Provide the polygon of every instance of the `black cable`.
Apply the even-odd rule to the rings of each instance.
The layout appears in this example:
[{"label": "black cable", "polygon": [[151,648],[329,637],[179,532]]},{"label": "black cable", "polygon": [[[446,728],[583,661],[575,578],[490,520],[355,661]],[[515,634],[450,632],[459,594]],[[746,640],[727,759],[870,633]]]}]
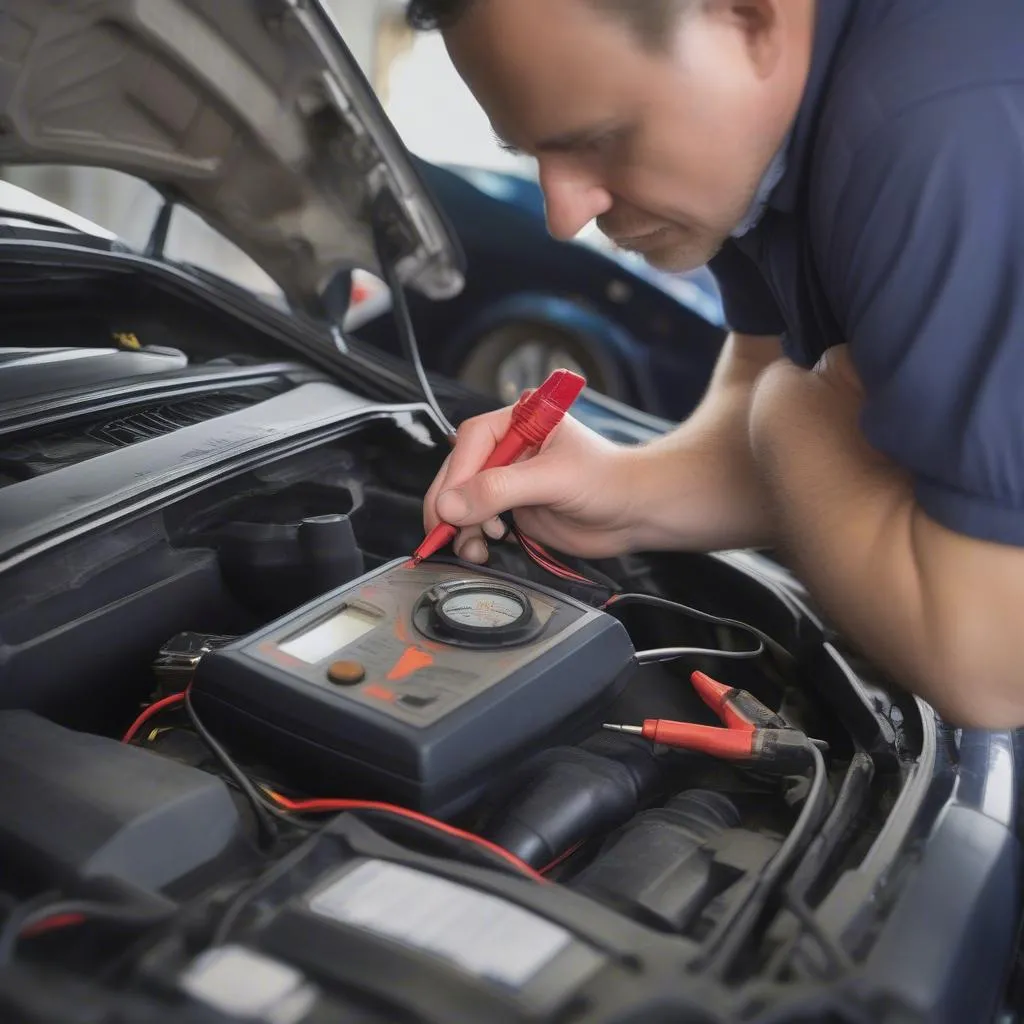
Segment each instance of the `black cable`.
[{"label": "black cable", "polygon": [[187,690],[184,703],[189,718],[193,727],[202,740],[248,800],[256,817],[262,840],[269,846],[279,839],[279,832],[276,819],[293,823],[286,814],[271,809],[253,784],[221,745],[206,728],[196,713],[192,703],[190,694]]},{"label": "black cable", "polygon": [[812,911],[803,900],[792,894],[787,894],[784,898],[784,904],[787,910],[794,914],[808,933],[812,936],[826,956],[836,973],[846,973],[852,969],[852,960],[843,948],[825,929]]},{"label": "black cable", "polygon": [[652,595],[640,593],[627,593],[613,596],[604,606],[604,610],[611,611],[621,605],[642,604],[674,612],[711,625],[738,630],[756,637],[762,645],[762,651],[767,648],[775,657],[792,663],[793,658],[785,648],[770,636],[747,622],[715,615],[678,602]]},{"label": "black cable", "polygon": [[691,647],[674,647],[651,649],[636,653],[635,658],[640,665],[670,661],[686,657],[713,657],[729,659],[747,659],[759,657],[765,650],[764,644],[759,642],[757,648],[739,651],[729,651],[720,649]]},{"label": "black cable", "polygon": [[[262,792],[262,785],[256,781],[254,786],[261,804],[273,818],[286,824],[298,831],[309,833],[319,831],[322,827],[322,823],[312,822],[302,819],[297,812],[287,811],[280,807],[267,795]],[[226,778],[225,783],[233,788],[239,789],[233,778]]]},{"label": "black cable", "polygon": [[403,285],[399,278],[394,261],[390,258],[383,228],[379,218],[374,216],[374,232],[375,246],[385,282],[391,294],[393,306],[393,313],[404,356],[413,367],[424,398],[446,434],[451,436],[457,433],[441,408],[429,380],[423,363]]},{"label": "black cable", "polygon": [[306,842],[280,859],[267,871],[241,890],[228,905],[218,924],[210,942],[210,946],[219,946],[226,942],[239,918],[250,903],[277,881],[284,877],[310,854],[310,843]]},{"label": "black cable", "polygon": [[[319,832],[327,825],[323,823],[306,821],[301,817],[302,811],[285,811],[276,806],[271,798],[263,794],[205,727],[196,713],[187,694],[185,703],[191,722],[202,739],[230,776],[230,783],[238,788],[249,800],[260,821],[264,821],[261,812],[269,815],[274,838],[278,836],[275,819],[282,821],[290,826],[309,833]],[[443,845],[448,836],[443,832],[399,815],[390,814],[382,808],[333,812],[329,812],[333,818],[339,813],[368,814],[382,816],[397,828],[428,837],[437,844]],[[509,871],[516,870],[503,858],[490,854],[485,849],[472,846],[470,860],[474,859],[483,866]],[[452,836],[448,849],[463,852],[472,845],[460,842]]]},{"label": "black cable", "polygon": [[844,837],[848,835],[857,818],[861,813],[869,796],[871,784],[874,774],[874,764],[867,752],[857,751],[852,757],[829,814],[804,853],[787,884],[786,891],[789,896],[806,901],[814,885],[818,883],[821,873],[833,857]]},{"label": "black cable", "polygon": [[827,772],[821,752],[812,743],[807,746],[813,762],[813,777],[809,791],[800,814],[789,834],[750,890],[749,894],[728,914],[718,921],[712,933],[706,941],[700,955],[690,964],[690,968],[721,978],[725,976],[734,959],[748,938],[772,892],[799,851],[810,840],[810,834],[824,810],[827,799]]},{"label": "black cable", "polygon": [[155,926],[166,921],[176,912],[176,908],[170,909],[135,908],[84,900],[61,900],[50,893],[14,908],[8,916],[0,932],[0,964],[9,964],[13,958],[19,939],[26,930],[52,917],[69,914],[82,915],[88,923],[101,923],[124,929],[142,929]]}]

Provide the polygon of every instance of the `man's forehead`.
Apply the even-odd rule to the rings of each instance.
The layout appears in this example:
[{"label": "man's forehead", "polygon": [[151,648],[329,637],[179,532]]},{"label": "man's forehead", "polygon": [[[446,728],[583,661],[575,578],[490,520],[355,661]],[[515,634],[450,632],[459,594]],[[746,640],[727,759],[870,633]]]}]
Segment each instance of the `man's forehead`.
[{"label": "man's forehead", "polygon": [[625,116],[643,87],[642,64],[651,59],[617,26],[595,16],[583,0],[513,0],[538,19],[534,25],[520,18],[504,0],[476,5],[464,20],[445,33],[452,58],[489,116],[496,137],[507,148],[539,153],[572,151],[585,147]]}]

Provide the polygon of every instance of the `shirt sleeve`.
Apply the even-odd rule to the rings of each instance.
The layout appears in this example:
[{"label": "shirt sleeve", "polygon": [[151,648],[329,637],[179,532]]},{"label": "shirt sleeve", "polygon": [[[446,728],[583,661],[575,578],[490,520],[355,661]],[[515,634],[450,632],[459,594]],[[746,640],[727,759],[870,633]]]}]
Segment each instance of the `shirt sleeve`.
[{"label": "shirt sleeve", "polygon": [[776,336],[784,333],[786,326],[771,291],[755,263],[730,238],[708,265],[717,282],[721,294],[726,323],[730,331],[759,336]]},{"label": "shirt sleeve", "polygon": [[832,215],[818,219],[828,230],[812,229],[815,259],[823,269],[823,283],[867,392],[862,426],[869,443],[914,474],[918,502],[928,515],[954,531],[980,539],[1024,547],[1024,84],[1016,83],[942,96],[909,110],[877,130],[847,163],[844,183],[832,193]]}]

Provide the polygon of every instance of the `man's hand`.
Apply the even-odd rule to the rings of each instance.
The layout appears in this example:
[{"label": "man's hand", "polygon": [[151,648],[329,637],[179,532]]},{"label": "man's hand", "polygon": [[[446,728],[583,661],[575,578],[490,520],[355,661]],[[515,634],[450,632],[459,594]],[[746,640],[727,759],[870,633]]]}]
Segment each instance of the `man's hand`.
[{"label": "man's hand", "polygon": [[900,683],[922,695],[953,723],[996,728],[1024,725],[1024,673],[1018,640],[1024,603],[1024,550],[976,540],[950,531],[927,516],[916,503],[911,477],[868,445],[858,427],[864,392],[846,346],[834,347],[812,373],[783,362],[769,369],[759,382],[751,411],[751,445],[771,501],[781,541],[800,575],[836,624]]},{"label": "man's hand", "polygon": [[455,544],[456,552],[466,560],[481,563],[487,560],[486,537],[500,538],[505,528],[494,516],[515,508],[517,524],[531,537],[558,550],[583,557],[605,557],[628,550],[636,489],[631,483],[633,461],[628,450],[607,441],[572,418],[565,418],[539,453],[513,465],[480,472],[481,467],[510,426],[511,409],[505,409],[467,421],[459,428],[456,446],[426,496],[423,518],[428,532],[441,520],[462,528]]},{"label": "man's hand", "polygon": [[760,486],[751,459],[747,426],[753,385],[759,373],[782,353],[778,339],[733,335],[726,344],[707,395],[694,415],[674,433],[640,449],[614,445],[570,418],[566,418],[538,454],[515,465],[480,473],[481,467],[509,426],[510,408],[473,419],[460,428],[455,448],[425,498],[424,519],[428,531],[442,520],[461,528],[455,551],[469,561],[484,562],[487,557],[486,538],[500,538],[505,530],[496,515],[512,508],[525,533],[561,551],[585,557],[606,557],[634,550],[677,549],[702,550],[759,545],[769,540]]}]

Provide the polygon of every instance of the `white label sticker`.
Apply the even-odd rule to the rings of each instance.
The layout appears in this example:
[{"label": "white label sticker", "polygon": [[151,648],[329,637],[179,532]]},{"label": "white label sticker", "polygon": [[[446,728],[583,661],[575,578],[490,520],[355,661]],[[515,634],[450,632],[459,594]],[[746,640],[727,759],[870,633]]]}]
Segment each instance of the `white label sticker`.
[{"label": "white label sticker", "polygon": [[195,998],[224,1013],[264,1021],[268,1024],[296,1024],[309,1012],[316,1000],[316,992],[300,972],[290,966],[243,947],[231,945],[210,949],[195,959],[180,979],[180,986]]},{"label": "white label sticker", "polygon": [[317,915],[365,929],[443,958],[475,976],[488,978],[517,989],[523,987],[571,943],[571,935],[560,927],[501,898],[400,865],[379,861],[367,861],[312,897],[308,906]]}]

